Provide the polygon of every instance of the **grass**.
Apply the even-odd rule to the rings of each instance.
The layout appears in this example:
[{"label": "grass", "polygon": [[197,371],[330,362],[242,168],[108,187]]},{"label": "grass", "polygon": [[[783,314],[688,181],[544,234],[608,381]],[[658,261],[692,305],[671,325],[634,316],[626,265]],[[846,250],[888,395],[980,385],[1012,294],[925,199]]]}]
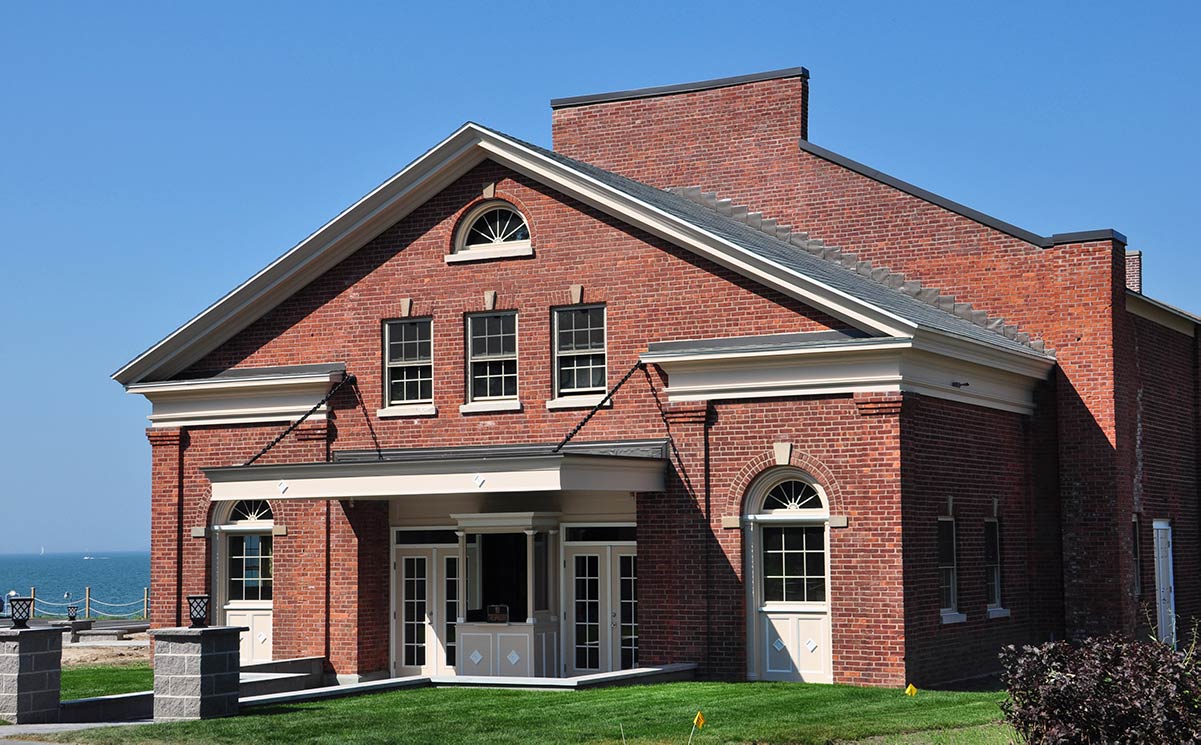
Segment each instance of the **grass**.
[{"label": "grass", "polygon": [[960,740],[930,738],[966,733],[964,742],[1002,742],[999,725],[1001,693],[922,691],[911,699],[898,690],[780,683],[674,683],[583,691],[525,691],[461,688],[409,690],[336,700],[246,710],[243,716],[227,719],[90,730],[55,736],[60,741],[103,744],[178,743],[208,742],[244,745],[256,743],[457,743],[589,743],[621,741],[620,722],[630,743],[686,743],[695,712],[702,709],[708,722],[693,743],[822,743],[885,737],[874,742],[949,744]]},{"label": "grass", "polygon": [[151,690],[153,686],[153,676],[150,664],[143,662],[125,664],[84,666],[64,668],[61,673],[62,699],[66,700],[116,694]]}]

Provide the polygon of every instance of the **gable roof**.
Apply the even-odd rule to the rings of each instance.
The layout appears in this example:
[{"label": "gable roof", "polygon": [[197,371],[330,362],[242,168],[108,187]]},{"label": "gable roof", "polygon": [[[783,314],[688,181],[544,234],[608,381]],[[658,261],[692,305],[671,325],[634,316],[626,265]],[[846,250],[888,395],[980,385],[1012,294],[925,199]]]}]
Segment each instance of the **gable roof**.
[{"label": "gable roof", "polygon": [[483,161],[493,160],[604,212],[823,311],[869,333],[882,336],[913,336],[920,334],[967,343],[981,354],[1050,362],[1049,356],[1007,337],[873,281],[835,263],[813,256],[746,224],[724,216],[693,201],[469,122],[225,296],[115,372],[112,377],[124,385],[170,378],[238,333]]}]

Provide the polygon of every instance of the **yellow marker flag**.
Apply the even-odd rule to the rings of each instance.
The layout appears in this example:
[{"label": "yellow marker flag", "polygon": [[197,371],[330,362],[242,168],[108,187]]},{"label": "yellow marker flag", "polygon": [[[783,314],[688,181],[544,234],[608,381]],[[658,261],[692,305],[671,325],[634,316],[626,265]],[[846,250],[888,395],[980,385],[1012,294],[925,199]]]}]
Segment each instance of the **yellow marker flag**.
[{"label": "yellow marker flag", "polygon": [[912,697],[916,695],[917,691],[916,687],[911,683],[910,683],[904,691],[906,695]]},{"label": "yellow marker flag", "polygon": [[706,721],[701,711],[698,710],[693,722],[694,726],[698,729],[702,729]]}]

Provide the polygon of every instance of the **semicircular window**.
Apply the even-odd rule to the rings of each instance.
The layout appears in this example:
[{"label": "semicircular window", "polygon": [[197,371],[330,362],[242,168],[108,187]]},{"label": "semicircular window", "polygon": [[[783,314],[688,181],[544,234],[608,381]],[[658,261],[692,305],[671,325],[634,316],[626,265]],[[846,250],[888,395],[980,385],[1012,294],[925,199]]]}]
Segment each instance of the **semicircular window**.
[{"label": "semicircular window", "polygon": [[485,210],[473,219],[467,229],[463,244],[466,249],[495,247],[530,241],[530,235],[528,226],[523,216],[513,208],[503,205],[498,205]]},{"label": "semicircular window", "polygon": [[763,510],[795,510],[822,509],[823,505],[821,497],[813,486],[803,481],[795,480],[787,480],[778,484],[771,489],[765,498]]},{"label": "semicircular window", "polygon": [[230,522],[257,522],[273,520],[273,513],[266,500],[243,500],[234,504],[230,517]]}]

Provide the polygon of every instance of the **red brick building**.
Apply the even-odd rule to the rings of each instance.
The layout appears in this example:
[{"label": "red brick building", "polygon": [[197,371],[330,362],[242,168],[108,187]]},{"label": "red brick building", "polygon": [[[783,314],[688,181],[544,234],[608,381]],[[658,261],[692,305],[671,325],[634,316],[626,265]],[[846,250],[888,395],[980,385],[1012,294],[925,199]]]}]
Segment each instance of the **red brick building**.
[{"label": "red brick building", "polygon": [[793,679],[886,685],[953,681],[992,671],[999,645],[1151,627],[1167,641],[1201,612],[1197,500],[1198,318],[1141,295],[1140,258],[1114,230],[1038,236],[829,152],[807,141],[808,73],[802,69],[553,101],[554,151],[469,123],[113,376],[152,402],[152,623],[186,622],[185,595],[211,593],[218,621],[246,625],[245,660],[320,655],[340,680],[407,674],[555,677],[688,661],[713,678]]}]

